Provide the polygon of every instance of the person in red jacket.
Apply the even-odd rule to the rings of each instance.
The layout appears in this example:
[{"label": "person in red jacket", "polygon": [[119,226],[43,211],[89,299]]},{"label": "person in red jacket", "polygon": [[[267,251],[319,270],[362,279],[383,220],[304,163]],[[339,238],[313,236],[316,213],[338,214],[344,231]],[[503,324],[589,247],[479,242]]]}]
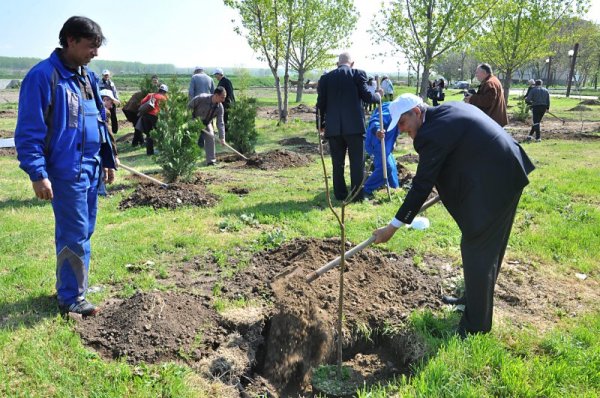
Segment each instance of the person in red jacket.
[{"label": "person in red jacket", "polygon": [[[146,141],[146,151],[147,155],[154,155],[154,144],[152,139],[148,133],[155,128],[158,118],[158,114],[160,110],[160,103],[167,100],[168,85],[161,84],[157,93],[150,93],[140,101],[140,116],[136,124],[135,129],[141,132],[147,136]],[[142,107],[145,103],[149,103],[153,102],[155,106],[148,107]],[[148,111],[143,111],[144,108],[148,108]]]}]

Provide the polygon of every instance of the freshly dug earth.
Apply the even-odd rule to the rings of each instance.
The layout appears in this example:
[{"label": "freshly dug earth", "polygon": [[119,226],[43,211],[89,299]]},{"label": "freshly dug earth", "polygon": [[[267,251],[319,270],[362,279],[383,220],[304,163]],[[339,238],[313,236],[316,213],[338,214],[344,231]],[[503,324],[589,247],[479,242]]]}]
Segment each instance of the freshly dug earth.
[{"label": "freshly dug earth", "polygon": [[171,184],[167,187],[163,187],[157,184],[148,184],[144,183],[139,185],[131,195],[120,202],[119,208],[123,210],[133,207],[144,206],[151,206],[155,209],[162,208],[174,209],[183,206],[187,206],[210,207],[216,204],[218,197],[206,191],[205,187],[201,185],[184,183],[175,183]]},{"label": "freshly dug earth", "polygon": [[[564,124],[560,121],[548,114],[547,113],[541,123],[541,136],[542,140],[549,139],[582,140],[593,140],[600,139],[600,122],[584,121],[566,121]],[[526,122],[511,121],[506,130],[518,141],[523,141],[528,134],[531,128],[531,122],[525,123]]]},{"label": "freshly dug earth", "polygon": [[[320,152],[319,143],[311,143],[306,140],[306,138],[300,137],[291,137],[278,141],[279,144],[285,146],[291,146],[294,151],[305,154],[319,154]],[[324,154],[330,154],[328,141],[323,142],[323,148]]]},{"label": "freshly dug earth", "polygon": [[275,150],[251,156],[246,162],[246,167],[258,168],[264,170],[277,170],[288,167],[295,167],[306,166],[312,161],[308,156],[294,152],[282,149]]},{"label": "freshly dug earth", "polygon": [[12,148],[0,148],[0,156],[14,157],[16,158],[17,153],[15,148],[14,147]]},{"label": "freshly dug earth", "polygon": [[594,99],[587,99],[580,102],[579,105],[600,105],[600,100]]},{"label": "freshly dug earth", "polygon": [[[10,138],[14,137],[14,131],[0,130],[0,138]],[[0,117],[1,119],[1,115]]]},{"label": "freshly dug earth", "polygon": [[[338,255],[339,239],[296,239],[277,248],[250,255],[240,250],[229,261],[233,265],[246,256],[249,265],[230,278],[217,259],[207,255],[188,262],[169,265],[167,275],[150,267],[143,270],[156,278],[169,292],[139,293],[125,300],[115,300],[104,303],[98,317],[76,321],[83,340],[109,359],[125,356],[130,363],[181,360],[209,379],[216,378],[238,388],[242,397],[270,394],[265,396],[297,396],[304,393],[310,368],[320,363],[334,362],[339,269],[332,270],[309,285],[303,278]],[[453,293],[460,283],[461,270],[444,259],[424,255],[416,265],[411,252],[396,254],[370,247],[348,260],[345,276],[344,313],[344,361],[361,372],[369,384],[386,381],[406,371],[406,367],[429,354],[424,344],[413,331],[402,329],[407,317],[412,311],[425,308],[438,310],[442,307],[440,295]],[[562,316],[574,316],[594,306],[600,298],[598,283],[592,280],[546,277],[529,264],[510,261],[501,269],[495,296],[495,323],[502,323],[505,319],[517,324],[531,324],[540,329],[550,326]],[[213,309],[214,289],[218,284],[221,298],[233,300],[243,299],[252,306],[216,313]],[[385,341],[381,336],[368,346],[360,330],[381,330],[398,325],[403,332]],[[300,271],[282,279],[275,276],[294,265]]]}]

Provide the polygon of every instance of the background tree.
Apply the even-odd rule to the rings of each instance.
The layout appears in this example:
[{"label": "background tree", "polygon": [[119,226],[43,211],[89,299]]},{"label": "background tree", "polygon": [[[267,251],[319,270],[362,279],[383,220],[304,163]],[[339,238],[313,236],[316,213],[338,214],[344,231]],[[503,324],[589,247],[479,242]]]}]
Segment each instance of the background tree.
[{"label": "background tree", "polygon": [[419,64],[423,70],[420,86],[420,96],[425,97],[431,66],[435,60],[449,50],[472,39],[480,31],[480,22],[496,4],[498,0],[485,1],[481,0],[394,0],[382,14],[383,18],[377,16],[372,22],[370,32],[376,42],[389,44],[395,49],[392,51],[403,53],[414,64]]},{"label": "background tree", "polygon": [[290,54],[291,69],[297,71],[299,84],[297,85],[296,102],[302,101],[303,83],[306,72],[315,69],[325,68],[333,64],[334,55],[329,52],[337,48],[343,48],[349,45],[349,36],[358,19],[358,15],[352,0],[298,0],[296,5],[298,14],[297,27],[292,34],[292,50]]},{"label": "background tree", "polygon": [[484,21],[485,34],[477,41],[476,54],[483,60],[493,65],[497,71],[502,72],[504,92],[506,99],[508,97],[513,75],[517,69],[530,62],[550,55],[550,37],[559,29],[561,21],[567,21],[573,14],[582,13],[589,3],[589,0],[571,0],[567,2],[563,0],[503,0]]},{"label": "background tree", "polygon": [[[287,123],[288,102],[289,69],[292,35],[297,22],[297,7],[296,0],[224,0],[225,5],[238,11],[241,19],[241,25],[234,28],[236,32],[246,38],[251,48],[259,54],[259,60],[266,61],[274,78],[277,95],[279,116],[279,122]],[[280,67],[284,68],[284,77],[283,94],[281,87],[281,80],[279,74]]]}]

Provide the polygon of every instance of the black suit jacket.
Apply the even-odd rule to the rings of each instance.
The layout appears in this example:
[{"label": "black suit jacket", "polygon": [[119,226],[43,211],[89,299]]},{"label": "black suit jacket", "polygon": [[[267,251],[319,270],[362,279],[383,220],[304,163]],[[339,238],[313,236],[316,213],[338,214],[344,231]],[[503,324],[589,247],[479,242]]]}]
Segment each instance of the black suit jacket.
[{"label": "black suit jacket", "polygon": [[226,90],[227,96],[225,100],[224,105],[228,106],[233,102],[235,102],[235,99],[233,86],[230,80],[224,76],[219,81],[218,86],[221,86]]},{"label": "black suit jacket", "polygon": [[413,184],[395,218],[410,224],[435,185],[445,206],[457,223],[465,237],[474,237],[480,233],[513,201],[515,197],[529,182],[527,175],[535,168],[521,146],[501,127],[492,119],[475,106],[460,102],[453,102],[427,109],[423,126],[419,129],[414,141],[414,148],[419,154],[419,162]]},{"label": "black suit jacket", "polygon": [[379,101],[379,96],[371,93],[367,87],[367,80],[365,71],[350,68],[348,65],[341,65],[336,69],[322,76],[319,81],[318,88],[317,106],[320,112],[321,120],[324,124],[326,137],[357,134],[365,134],[365,118],[361,100],[368,103],[374,103]]}]

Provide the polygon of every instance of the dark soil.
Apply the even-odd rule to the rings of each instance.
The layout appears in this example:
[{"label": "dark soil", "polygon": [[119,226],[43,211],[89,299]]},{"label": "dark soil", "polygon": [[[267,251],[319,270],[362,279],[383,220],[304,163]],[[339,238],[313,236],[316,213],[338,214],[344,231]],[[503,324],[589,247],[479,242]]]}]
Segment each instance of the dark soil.
[{"label": "dark soil", "polygon": [[0,138],[10,138],[14,137],[14,131],[0,130]]},{"label": "dark soil", "polygon": [[[114,300],[104,303],[99,316],[84,320],[76,318],[83,340],[107,358],[125,358],[129,363],[181,360],[207,378],[217,378],[239,389],[240,397],[268,396],[273,397],[306,396],[311,366],[321,363],[334,363],[339,269],[331,270],[310,284],[305,283],[304,276],[337,256],[339,249],[339,239],[298,239],[271,250],[250,254],[239,251],[230,260],[231,267],[246,257],[248,265],[230,278],[216,259],[209,255],[167,267],[168,275],[161,275],[150,266],[131,267],[132,271],[145,272],[156,277],[169,292],[139,293],[125,300]],[[440,295],[455,293],[462,271],[443,259],[425,256],[415,265],[412,253],[395,254],[368,247],[348,260],[344,286],[344,362],[360,372],[368,384],[387,381],[406,372],[409,365],[427,356],[426,346],[415,333],[403,326],[408,315],[416,309],[441,309]],[[539,328],[557,321],[559,316],[573,316],[598,301],[598,283],[592,280],[560,280],[542,275],[530,265],[510,261],[502,267],[495,295],[495,318],[500,324],[505,319],[518,324],[532,324]],[[242,309],[231,309],[218,314],[213,310],[214,288],[218,283],[221,298],[234,300],[242,298],[254,304]],[[392,336],[376,333],[390,326],[397,326],[399,331]],[[366,327],[373,330],[372,341],[366,340],[361,332]],[[281,272],[290,269],[298,271],[277,279]]]},{"label": "dark soil", "polygon": [[600,100],[594,99],[587,99],[580,102],[579,105],[600,105]]},{"label": "dark soil", "polygon": [[405,167],[401,164],[399,160],[398,160],[396,164],[397,169],[398,173],[398,179],[401,187],[408,186],[412,185],[413,174]]},{"label": "dark soil", "polygon": [[[294,151],[305,154],[319,154],[320,152],[319,143],[312,143],[307,141],[306,138],[300,137],[291,137],[278,141],[279,144],[285,146],[291,146]],[[330,154],[328,140],[324,140],[323,147],[324,154]]]},{"label": "dark soil", "polygon": [[[600,139],[600,122],[582,121],[567,121],[563,123],[550,115],[546,114],[541,123],[541,136],[542,140],[549,139],[580,140],[593,140]],[[529,133],[531,126],[531,122],[524,122],[512,121],[505,129],[518,141],[523,141]]]},{"label": "dark soil", "polygon": [[228,192],[234,194],[241,196],[247,195],[250,192],[249,189],[240,187],[233,187],[229,189]]},{"label": "dark soil", "polygon": [[13,146],[13,148],[0,148],[0,156],[13,157],[15,157],[16,159],[17,154],[16,150]]},{"label": "dark soil", "polygon": [[146,206],[151,206],[155,209],[162,208],[174,209],[178,207],[185,206],[211,207],[215,205],[218,199],[216,195],[207,192],[205,187],[197,184],[179,183],[175,183],[171,184],[167,187],[163,187],[157,184],[148,184],[144,183],[139,185],[131,195],[121,201],[119,208],[123,210],[133,207]]},{"label": "dark soil", "polygon": [[308,156],[283,149],[276,150],[264,153],[252,155],[246,162],[246,167],[258,168],[264,170],[278,170],[282,168],[306,166],[306,165],[310,164],[311,160]]},{"label": "dark soil", "polygon": [[582,105],[578,105],[573,108],[569,109],[569,111],[583,111],[587,112],[588,111],[592,111],[593,109],[587,106]]},{"label": "dark soil", "polygon": [[398,164],[403,163],[418,163],[419,159],[419,155],[417,154],[407,154],[396,158]]}]

